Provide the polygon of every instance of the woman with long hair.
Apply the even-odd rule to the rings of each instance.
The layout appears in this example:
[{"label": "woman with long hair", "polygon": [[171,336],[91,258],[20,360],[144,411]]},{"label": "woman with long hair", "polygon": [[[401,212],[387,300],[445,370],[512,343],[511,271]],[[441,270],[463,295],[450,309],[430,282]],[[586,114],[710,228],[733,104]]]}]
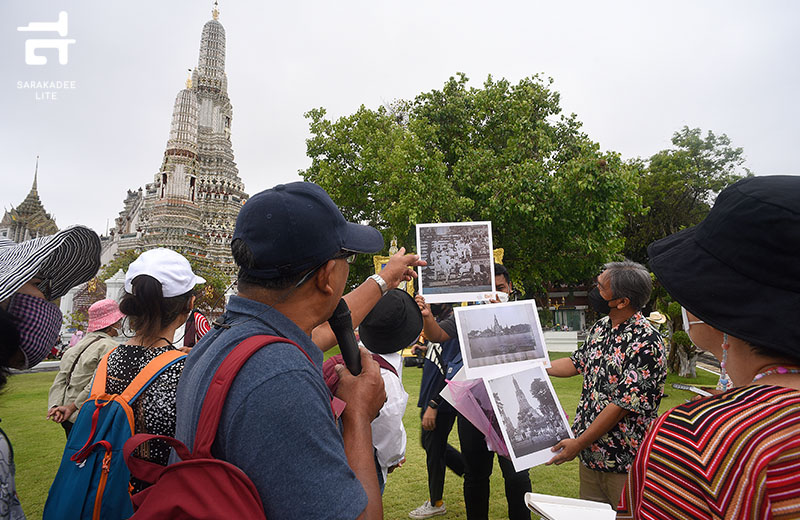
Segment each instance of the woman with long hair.
[{"label": "woman with long hair", "polygon": [[[195,285],[205,283],[204,279],[194,274],[188,261],[177,252],[163,248],[145,251],[130,265],[125,278],[125,294],[121,300],[119,308],[127,317],[134,336],[108,354],[107,366],[106,389],[107,394],[120,394],[148,363],[162,353],[176,349],[172,342],[177,328],[183,324],[193,307]],[[176,390],[184,364],[182,359],[164,370],[133,403],[135,433],[147,433],[174,436],[176,420]],[[170,448],[160,441],[154,441],[142,446],[136,453],[137,457],[163,465],[168,463]],[[142,482],[132,477],[133,492],[141,491],[146,485]]]}]

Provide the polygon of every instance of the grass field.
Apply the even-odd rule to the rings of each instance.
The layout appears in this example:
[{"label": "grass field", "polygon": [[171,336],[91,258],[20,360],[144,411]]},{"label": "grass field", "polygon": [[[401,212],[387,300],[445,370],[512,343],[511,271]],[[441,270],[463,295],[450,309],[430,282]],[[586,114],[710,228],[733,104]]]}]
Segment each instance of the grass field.
[{"label": "grass field", "polygon": [[[46,420],[47,393],[55,373],[45,372],[14,376],[0,397],[0,415],[3,429],[12,440],[17,468],[16,482],[23,507],[29,519],[37,519],[41,517],[48,490],[57,469],[65,442],[64,430],[58,425]],[[403,372],[403,381],[410,398],[404,421],[408,438],[406,464],[389,476],[384,496],[385,519],[406,519],[410,510],[422,504],[427,498],[427,481],[424,452],[420,445],[420,425],[419,410],[416,406],[422,369],[406,368]],[[578,469],[576,460],[559,466],[541,466],[531,469],[532,490],[540,493],[576,497],[578,493]],[[453,473],[447,473],[444,496],[449,513],[443,518],[460,519],[465,518],[461,487],[462,480]],[[553,385],[566,413],[572,416],[576,409],[581,387],[581,377],[566,379],[553,379]],[[683,402],[693,394],[673,389],[668,384],[675,382],[688,382],[706,385],[716,383],[716,377],[701,370],[700,376],[693,381],[669,375],[667,382],[667,397],[662,400],[661,412]],[[492,476],[490,518],[500,519],[507,517],[502,478],[497,462]],[[459,446],[455,427],[451,436],[451,445]],[[551,358],[562,357],[556,352]]]}]

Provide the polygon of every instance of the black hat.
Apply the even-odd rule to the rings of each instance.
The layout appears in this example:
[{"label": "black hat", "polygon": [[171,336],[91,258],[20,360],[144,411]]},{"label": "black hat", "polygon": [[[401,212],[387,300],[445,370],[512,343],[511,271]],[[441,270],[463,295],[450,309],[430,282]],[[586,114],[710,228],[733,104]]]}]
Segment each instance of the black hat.
[{"label": "black hat", "polygon": [[392,289],[382,297],[360,324],[359,329],[360,338],[366,348],[376,354],[389,354],[400,350],[414,343],[421,333],[423,326],[423,319],[417,303],[407,292],[399,289]]},{"label": "black hat", "polygon": [[347,222],[323,188],[311,182],[296,182],[277,186],[252,196],[241,209],[237,217],[233,240],[243,240],[252,252],[255,260],[253,267],[242,269],[256,278],[269,279],[290,276],[318,266],[343,250],[359,253],[374,253],[383,248],[384,242],[381,233],[373,227]]},{"label": "black hat", "polygon": [[800,353],[800,223],[800,176],[763,176],[744,179],[722,191],[705,220],[697,225],[655,242],[648,247],[651,269],[670,295],[693,314],[715,328],[752,344],[797,357]]}]

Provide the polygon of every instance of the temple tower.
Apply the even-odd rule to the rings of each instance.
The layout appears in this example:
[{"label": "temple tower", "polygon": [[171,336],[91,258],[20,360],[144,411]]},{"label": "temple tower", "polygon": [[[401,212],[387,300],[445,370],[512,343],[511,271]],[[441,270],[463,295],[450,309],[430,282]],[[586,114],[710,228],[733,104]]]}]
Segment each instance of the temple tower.
[{"label": "temple tower", "polygon": [[215,6],[211,18],[203,27],[197,67],[192,71],[185,88],[176,96],[169,136],[160,169],[142,193],[129,190],[124,209],[116,220],[115,235],[103,258],[109,258],[118,251],[134,248],[170,247],[206,260],[232,277],[237,271],[229,249],[238,212],[248,197],[238,173],[231,142],[233,110],[227,91],[227,77],[225,73],[225,29],[218,20],[219,12]]},{"label": "temple tower", "polygon": [[198,197],[202,204],[202,226],[209,256],[219,268],[233,274],[236,270],[229,250],[237,215],[247,197],[235,163],[231,140],[233,109],[227,93],[227,77],[225,73],[225,29],[218,20],[219,13],[215,6],[212,19],[205,24],[202,32],[198,64],[192,75],[193,90],[197,96],[199,107],[198,138]]},{"label": "temple tower", "polygon": [[205,255],[205,244],[201,222],[202,212],[197,200],[197,173],[198,99],[192,88],[191,80],[187,80],[186,88],[177,94],[174,106],[170,131],[160,170],[155,176],[153,183],[147,186],[148,203],[143,209],[141,223],[143,230],[141,247],[167,247],[179,249],[188,254]]},{"label": "temple tower", "polygon": [[41,236],[47,236],[59,231],[54,219],[44,208],[38,193],[38,155],[37,157],[34,178],[31,189],[26,197],[17,207],[5,212],[0,224],[0,237],[7,238],[16,242],[20,242]]}]

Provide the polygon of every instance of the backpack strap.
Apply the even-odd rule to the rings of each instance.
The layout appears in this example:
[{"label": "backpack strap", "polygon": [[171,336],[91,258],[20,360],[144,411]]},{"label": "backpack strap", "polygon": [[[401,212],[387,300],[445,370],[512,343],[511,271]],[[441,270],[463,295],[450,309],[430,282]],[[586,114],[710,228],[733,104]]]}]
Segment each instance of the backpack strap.
[{"label": "backpack strap", "polygon": [[127,387],[122,391],[120,395],[124,400],[130,404],[139,396],[144,389],[166,369],[178,361],[185,358],[186,354],[176,349],[172,349],[160,354],[153,359],[141,370]]},{"label": "backpack strap", "polygon": [[398,373],[394,366],[381,356],[381,355],[373,353],[372,355],[374,360],[378,363],[380,367],[392,372],[395,376],[399,377]]},{"label": "backpack strap", "polygon": [[298,348],[313,365],[314,363],[306,352],[296,343],[286,338],[266,335],[257,335],[245,339],[235,347],[231,351],[225,358],[214,375],[205,396],[197,426],[194,444],[193,457],[211,458],[211,448],[216,436],[222,411],[229,389],[240,369],[249,358],[264,346],[278,342],[291,344]]},{"label": "backpack strap", "polygon": [[115,347],[104,356],[98,364],[98,367],[96,368],[90,393],[90,399],[100,395],[106,394],[107,361],[109,356],[117,347]]},{"label": "backpack strap", "polygon": [[186,461],[193,458],[184,444],[178,440],[168,436],[139,433],[134,435],[125,442],[123,449],[123,455],[132,476],[147,483],[153,484],[158,480],[167,467],[154,462],[141,459],[133,455],[134,451],[146,442],[153,440],[161,440],[173,448],[180,459]]},{"label": "backpack strap", "polygon": [[[91,393],[90,400],[103,401],[93,412],[90,432],[86,444],[71,457],[72,461],[81,462],[98,446],[103,446],[110,452],[110,447],[103,445],[104,440],[93,444],[99,417],[100,408],[109,402],[121,400],[128,404],[132,403],[147,386],[152,381],[164,370],[179,360],[185,358],[187,355],[177,350],[170,350],[157,356],[148,363],[125,389],[118,395],[107,394],[105,388],[107,372],[107,361],[111,351],[103,357],[96,371]],[[133,415],[129,407],[125,407],[125,411],[132,434],[134,430]]]}]

